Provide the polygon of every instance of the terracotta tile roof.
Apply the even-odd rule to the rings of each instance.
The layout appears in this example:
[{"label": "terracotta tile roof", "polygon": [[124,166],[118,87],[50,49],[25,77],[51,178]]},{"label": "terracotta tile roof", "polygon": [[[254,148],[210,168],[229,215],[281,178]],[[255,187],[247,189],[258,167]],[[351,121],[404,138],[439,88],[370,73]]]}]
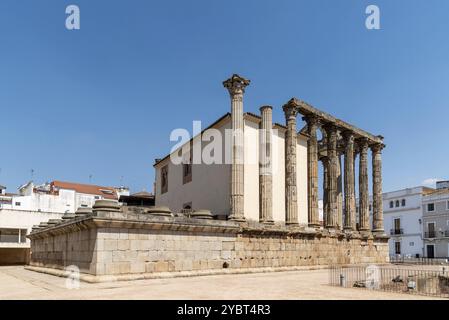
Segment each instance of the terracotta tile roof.
[{"label": "terracotta tile roof", "polygon": [[116,190],[114,188],[94,185],[82,184],[67,182],[58,181],[54,181],[50,183],[52,189],[64,189],[73,190],[79,193],[98,195],[102,196],[106,199],[112,199],[116,200],[118,199]]}]

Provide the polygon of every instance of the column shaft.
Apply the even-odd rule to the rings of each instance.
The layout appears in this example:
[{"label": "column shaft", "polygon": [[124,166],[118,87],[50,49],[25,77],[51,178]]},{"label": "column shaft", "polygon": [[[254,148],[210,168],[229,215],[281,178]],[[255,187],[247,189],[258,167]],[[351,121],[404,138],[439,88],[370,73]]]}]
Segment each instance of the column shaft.
[{"label": "column shaft", "polygon": [[286,224],[291,225],[299,224],[298,223],[297,188],[296,177],[296,168],[297,164],[296,153],[297,138],[296,129],[296,120],[297,112],[296,105],[290,102],[283,106],[283,110],[286,118],[287,130],[285,138],[285,184],[286,188],[285,192],[286,216]]},{"label": "column shaft", "polygon": [[344,168],[344,175],[345,213],[345,219],[344,228],[345,230],[354,231],[356,228],[356,223],[355,216],[356,212],[355,193],[355,168],[354,163],[355,159],[354,146],[354,135],[350,132],[345,134],[345,139]]},{"label": "column shaft", "polygon": [[327,217],[330,213],[329,214],[328,197],[328,187],[329,189],[328,182],[328,162],[329,162],[327,157],[322,158],[323,168],[323,226],[326,227],[327,225]]},{"label": "column shaft", "polygon": [[337,150],[337,204],[337,227],[339,230],[343,229],[343,184],[342,165],[341,156]]},{"label": "column shaft", "polygon": [[231,187],[230,210],[230,219],[240,221],[245,220],[244,211],[244,132],[243,109],[243,96],[245,89],[245,87],[249,85],[250,81],[234,74],[231,78],[223,82],[224,87],[228,88],[231,98],[231,111],[232,133],[232,153],[231,176]]},{"label": "column shaft", "polygon": [[384,229],[383,222],[383,210],[382,187],[382,167],[381,152],[384,145],[378,144],[372,146],[372,164],[373,170],[372,174],[373,182],[373,232],[383,233]]},{"label": "column shaft", "polygon": [[272,108],[269,106],[264,106],[260,108],[262,119],[260,128],[259,159],[259,221],[263,223],[273,223],[272,208],[272,140]]},{"label": "column shaft", "polygon": [[334,125],[330,124],[325,126],[327,141],[328,166],[327,175],[327,182],[328,186],[327,191],[327,202],[328,210],[326,220],[326,227],[330,229],[336,229],[337,227],[338,210],[337,205],[337,168],[338,164],[337,149],[337,129]]},{"label": "column shaft", "polygon": [[318,198],[318,144],[317,135],[318,117],[310,116],[305,118],[307,125],[308,133],[309,137],[308,144],[308,156],[307,160],[308,178],[308,223],[310,227],[319,227],[320,225],[319,219]]},{"label": "column shaft", "polygon": [[362,139],[359,144],[360,148],[359,171],[359,231],[369,231],[369,195],[368,176],[367,155],[368,147],[368,143],[366,139]]}]

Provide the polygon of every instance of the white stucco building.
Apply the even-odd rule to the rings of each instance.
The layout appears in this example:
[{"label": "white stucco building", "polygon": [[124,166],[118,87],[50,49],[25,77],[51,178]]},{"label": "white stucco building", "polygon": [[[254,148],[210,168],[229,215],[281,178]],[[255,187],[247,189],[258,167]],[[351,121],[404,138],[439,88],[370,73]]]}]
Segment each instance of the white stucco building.
[{"label": "white stucco building", "polygon": [[421,186],[383,193],[384,215],[384,222],[385,230],[389,233],[390,237],[389,243],[390,255],[397,255],[413,257],[421,257],[425,256],[423,238],[423,222],[422,205],[424,196],[434,191],[434,189]]},{"label": "white stucco building", "polygon": [[436,183],[437,189],[433,192],[428,194],[423,197],[422,211],[423,215],[424,243],[424,253],[427,258],[449,258],[449,181],[442,181]]},{"label": "white stucco building", "polygon": [[17,194],[12,194],[6,193],[6,187],[0,187],[0,264],[5,264],[22,263],[28,261],[30,244],[25,235],[30,234],[32,226],[52,219],[60,219],[64,213],[74,213],[79,207],[91,207],[96,200],[105,199],[111,199],[118,200],[121,195],[129,195],[129,190],[126,188],[116,188],[57,181],[37,186],[30,182],[20,187]]},{"label": "white stucco building", "polygon": [[[195,210],[208,209],[215,215],[228,215],[230,210],[230,188],[231,164],[193,164],[189,179],[184,178],[185,166],[181,164],[174,164],[170,158],[177,153],[182,154],[182,147],[164,158],[157,160],[154,166],[156,170],[156,183],[155,188],[156,206],[168,206],[173,212],[179,212],[183,209],[191,209]],[[244,170],[244,210],[246,219],[259,221],[259,128],[261,117],[251,113],[244,113],[244,151],[245,157]],[[273,124],[272,147],[273,152],[272,159],[273,181],[272,179],[273,193],[272,211],[274,222],[280,222],[285,221],[285,138],[286,127],[279,124]],[[297,136],[297,159],[298,211],[298,220],[300,224],[307,224],[307,137],[300,132]],[[223,138],[227,135],[225,131],[231,129],[231,114],[227,113],[194,138],[188,142],[203,152],[212,142],[205,141],[203,133],[213,129],[218,130]],[[222,162],[226,162],[226,155],[231,153],[231,143],[221,143]],[[163,172],[167,173],[167,180],[163,182],[162,176]]]}]

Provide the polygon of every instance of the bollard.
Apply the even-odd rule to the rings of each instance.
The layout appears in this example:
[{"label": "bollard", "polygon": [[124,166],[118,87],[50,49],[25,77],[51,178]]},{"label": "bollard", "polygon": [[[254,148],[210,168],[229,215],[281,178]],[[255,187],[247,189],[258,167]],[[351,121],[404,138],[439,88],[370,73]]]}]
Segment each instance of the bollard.
[{"label": "bollard", "polygon": [[341,287],[345,287],[346,282],[345,280],[345,276],[342,274],[340,274],[340,285]]}]

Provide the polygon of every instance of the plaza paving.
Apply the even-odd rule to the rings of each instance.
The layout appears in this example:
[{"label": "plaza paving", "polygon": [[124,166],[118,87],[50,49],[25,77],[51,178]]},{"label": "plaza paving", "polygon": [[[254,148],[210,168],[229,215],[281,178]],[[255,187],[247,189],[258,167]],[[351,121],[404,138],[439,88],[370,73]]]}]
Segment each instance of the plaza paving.
[{"label": "plaza paving", "polygon": [[328,286],[328,270],[312,270],[249,274],[223,275],[181,278],[158,279],[91,284],[81,283],[79,289],[66,289],[66,279],[27,270],[19,266],[0,267],[0,300],[11,299],[433,299],[423,296],[380,292],[361,289],[347,289]]}]

